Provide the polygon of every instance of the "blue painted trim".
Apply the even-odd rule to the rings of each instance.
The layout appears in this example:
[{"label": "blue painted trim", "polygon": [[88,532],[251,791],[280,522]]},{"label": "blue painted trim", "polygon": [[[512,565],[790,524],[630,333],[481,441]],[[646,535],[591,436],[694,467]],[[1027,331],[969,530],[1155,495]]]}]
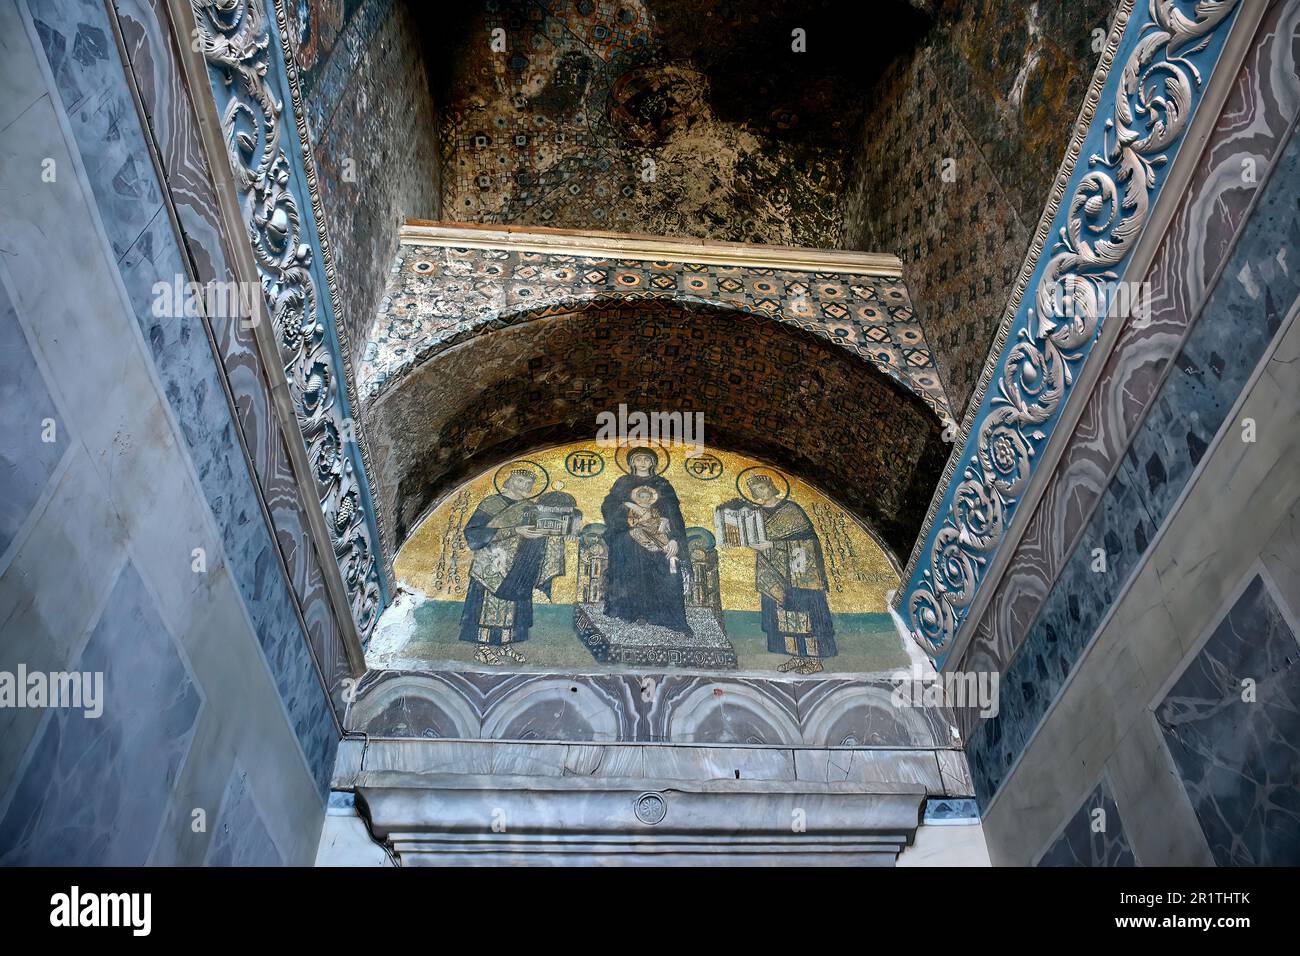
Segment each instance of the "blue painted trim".
[{"label": "blue painted trim", "polygon": [[[1144,420],[1132,438],[1120,469],[1116,472],[1001,681],[999,714],[980,722],[968,740],[967,756],[980,805],[987,808],[1029,743],[1127,581],[1141,566],[1161,528],[1300,295],[1300,271],[1290,265],[1300,259],[1300,133],[1294,130],[1263,184],[1259,203],[1241,229],[1237,244]],[[1103,548],[1108,558],[1108,573],[1092,572],[1094,548]]]},{"label": "blue painted trim", "polygon": [[[305,424],[294,422],[316,469],[333,484],[320,502],[328,524],[347,522],[343,556],[335,556],[348,589],[357,631],[363,646],[390,597],[372,496],[359,442],[347,440],[346,421],[354,421],[347,391],[348,379],[329,279],[323,262],[321,233],[315,216],[280,33],[275,0],[241,0],[225,11],[211,5],[195,9],[211,47],[205,51],[209,84],[224,125],[232,101],[244,110],[232,120],[238,126],[251,121],[252,155],[261,163],[269,124],[274,124],[278,135],[270,168],[259,168],[256,182],[238,197],[256,250],[260,244],[274,245],[272,234],[278,230],[282,242],[285,229],[258,222],[250,203],[265,197],[291,203],[299,218],[293,241],[311,251],[304,271],[294,265],[259,265],[266,290],[269,310],[286,289],[314,303],[314,321],[321,331],[320,341],[298,339],[302,352],[294,361],[308,363],[294,371],[297,410],[310,420]],[[301,430],[336,430],[339,443],[322,442]],[[328,362],[330,382],[319,388],[316,367]],[[346,543],[364,537],[364,552]],[[344,508],[344,492],[355,497]],[[330,527],[331,537],[339,537],[338,528]],[[284,215],[284,208],[277,204],[276,215]],[[349,467],[339,467],[340,457]]]},{"label": "blue painted trim", "polygon": [[[338,319],[334,311],[332,291],[322,264],[320,234],[312,201],[300,203],[304,236],[313,248],[311,274],[318,290],[326,293],[318,295],[318,303],[327,332],[330,352],[338,385],[337,399],[344,418],[356,422],[348,393],[346,370],[342,360],[343,351],[338,334]],[[282,97],[283,115],[282,144],[290,161],[294,195],[309,198],[310,194],[297,128],[286,68],[281,52],[283,48],[276,18],[275,0],[267,0],[271,58],[275,65],[278,88],[275,92]],[[375,518],[375,505],[359,442],[353,440],[345,445],[357,477],[375,558],[375,565],[382,598],[377,616],[392,600],[384,563],[379,554],[382,543]]]},{"label": "blue painted trim", "polygon": [[[1037,263],[996,365],[998,370],[982,398],[954,471],[935,512],[936,518],[918,550],[919,557],[897,604],[915,633],[931,648],[938,667],[943,668],[960,642],[958,638],[969,607],[986,574],[991,552],[962,548],[973,569],[974,581],[971,600],[951,608],[955,622],[950,639],[939,644],[928,638],[911,612],[913,598],[932,593],[929,582],[934,574],[932,555],[940,532],[956,533],[954,500],[959,483],[980,473],[978,463],[980,430],[996,408],[1007,406],[999,400],[997,385],[1002,370],[1011,366],[1013,350],[1021,343],[1034,340],[1036,294],[1052,260],[1062,247],[1052,240],[1068,229],[1072,200],[1086,177],[1102,165],[1097,158],[1107,153],[1107,142],[1114,142],[1114,111],[1124,66],[1154,24],[1150,6],[1140,0],[1123,32],[1100,96],[1098,108],[1081,146],[1080,161],[1075,167]],[[1103,317],[1084,346],[1071,351],[1074,360],[1067,363],[1071,380],[1051,415],[1044,421],[1023,428],[1022,437],[1030,449],[1029,476],[1033,472],[1072,393],[1073,378],[1086,360],[1104,325]],[[1193,89],[1187,124],[1201,100],[1239,10],[1237,5],[1197,49],[1178,51],[1181,60],[1192,62],[1202,81]],[[1181,147],[1182,136],[1159,153],[1165,159],[1156,169],[1154,185],[1146,191],[1150,205],[1154,206]],[[1112,287],[1123,281],[1132,253],[1132,245],[1124,258],[1110,268]],[[1007,501],[1002,519],[1003,535],[1016,513],[1019,499]]]}]

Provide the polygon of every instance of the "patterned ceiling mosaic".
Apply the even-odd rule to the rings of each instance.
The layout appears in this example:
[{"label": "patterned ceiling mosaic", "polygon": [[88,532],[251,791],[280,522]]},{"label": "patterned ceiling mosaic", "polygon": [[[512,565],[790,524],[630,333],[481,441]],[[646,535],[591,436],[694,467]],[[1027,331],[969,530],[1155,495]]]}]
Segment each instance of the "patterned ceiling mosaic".
[{"label": "patterned ceiling mosaic", "polygon": [[872,108],[856,140],[843,146],[851,158],[850,184],[843,205],[841,246],[891,252],[904,260],[907,281],[938,362],[947,393],[960,416],[974,390],[1063,157],[1100,54],[1100,43],[1113,19],[1117,0],[1053,0],[1029,4],[1020,0],[949,0],[937,6],[935,23],[923,40],[889,66],[879,81]]},{"label": "patterned ceiling mosaic", "polygon": [[932,356],[901,280],[871,276],[659,261],[628,260],[512,250],[493,250],[405,244],[401,249],[358,371],[359,392],[372,398],[413,365],[473,335],[552,313],[567,312],[615,299],[661,299],[723,306],[759,317],[769,317],[824,337],[867,361],[918,395],[945,423],[952,419]]},{"label": "patterned ceiling mosaic", "polygon": [[[740,0],[699,0],[689,4],[642,0],[494,0],[462,10],[454,27],[440,8],[427,26],[432,61],[446,63],[434,95],[441,105],[443,216],[460,221],[589,228],[753,242],[829,246],[838,240],[845,176],[843,146],[861,123],[878,70],[918,36],[929,19],[904,0],[859,4],[828,0],[779,0],[759,6]],[[795,29],[804,30],[806,51],[793,50]],[[859,43],[870,34],[873,54],[864,58]]]},{"label": "patterned ceiling mosaic", "polygon": [[581,442],[533,453],[482,473],[447,496],[414,532],[397,556],[394,571],[415,600],[393,610],[370,651],[371,663],[463,667],[677,667],[724,671],[773,671],[794,675],[877,671],[907,667],[908,657],[888,613],[886,593],[899,585],[898,573],[879,544],[838,505],[808,485],[754,459],[701,446],[646,442],[642,447]]}]

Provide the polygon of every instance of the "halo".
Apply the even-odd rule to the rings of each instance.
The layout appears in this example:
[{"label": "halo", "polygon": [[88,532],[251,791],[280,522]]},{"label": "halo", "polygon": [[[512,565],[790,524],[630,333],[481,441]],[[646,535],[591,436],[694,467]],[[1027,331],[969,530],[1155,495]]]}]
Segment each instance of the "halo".
[{"label": "halo", "polygon": [[704,546],[705,550],[716,549],[716,538],[712,531],[702,527],[693,526],[686,529],[686,538],[689,546],[692,542],[701,542]]},{"label": "halo", "polygon": [[671,458],[667,449],[657,442],[647,440],[627,445],[619,445],[614,452],[615,463],[624,474],[631,474],[627,461],[628,452],[645,448],[655,453],[661,464],[653,473],[660,476],[666,472],[671,462]]},{"label": "halo", "polygon": [[747,491],[744,484],[748,476],[765,475],[772,479],[774,487],[780,488],[784,483],[784,490],[777,499],[778,503],[785,501],[790,495],[790,485],[788,479],[776,469],[764,466],[751,466],[740,471],[736,478],[735,484],[738,492],[743,499],[753,504],[758,504]]},{"label": "halo", "polygon": [[541,487],[522,500],[530,500],[537,497],[545,492],[550,484],[549,476],[545,468],[533,461],[520,459],[510,462],[500,467],[493,476],[493,487],[498,494],[503,494],[502,485],[509,473],[518,470],[528,471],[534,475],[535,480],[534,485],[539,484],[536,479],[540,477]]}]

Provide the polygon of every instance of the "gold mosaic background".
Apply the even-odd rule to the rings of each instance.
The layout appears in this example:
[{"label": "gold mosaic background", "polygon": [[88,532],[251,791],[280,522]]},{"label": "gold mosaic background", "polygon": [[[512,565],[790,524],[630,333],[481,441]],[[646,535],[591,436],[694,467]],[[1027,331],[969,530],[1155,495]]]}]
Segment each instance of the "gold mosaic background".
[{"label": "gold mosaic background", "polygon": [[[791,496],[811,517],[822,545],[829,582],[828,602],[832,613],[886,613],[886,594],[899,586],[899,576],[880,546],[851,516],[822,493],[788,475]],[[472,556],[461,531],[479,502],[492,493],[495,468],[462,485],[438,505],[415,530],[397,555],[393,566],[400,583],[423,591],[430,600],[463,601],[468,584]],[[543,467],[552,481],[548,490],[560,490],[572,495],[583,515],[583,525],[601,521],[601,502],[622,472],[615,461],[615,450],[584,441],[534,453],[525,459]],[[706,481],[686,471],[684,449],[673,448],[667,471],[663,473],[676,490],[687,527],[699,526],[713,531],[715,506],[737,497],[736,476],[749,466],[768,467],[764,463],[744,456],[713,449],[704,450],[722,463],[722,475]],[[724,610],[758,611],[761,603],[754,584],[755,554],[751,549],[719,549],[719,568]],[[553,604],[573,604],[577,585],[577,541],[566,542],[566,575],[555,580]],[[604,470],[592,477],[575,477],[566,470],[565,461],[572,452],[597,451],[604,460]],[[534,601],[545,605],[546,599],[535,591]]]}]

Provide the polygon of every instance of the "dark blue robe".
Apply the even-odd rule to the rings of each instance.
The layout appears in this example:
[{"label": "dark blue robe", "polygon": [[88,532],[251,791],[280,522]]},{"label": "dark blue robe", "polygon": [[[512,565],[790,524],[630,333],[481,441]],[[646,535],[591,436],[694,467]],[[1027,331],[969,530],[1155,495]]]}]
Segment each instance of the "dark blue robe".
[{"label": "dark blue robe", "polygon": [[[689,565],[686,531],[677,496],[668,480],[660,476],[641,477],[623,474],[615,483],[603,503],[602,510],[608,554],[605,588],[605,615],[628,621],[659,625],[688,634],[681,569]],[[646,550],[629,535],[628,504],[632,490],[642,486],[652,487],[660,495],[654,507],[668,522],[670,539],[677,542],[678,571],[672,573],[666,553]]]},{"label": "dark blue robe", "polygon": [[[780,604],[765,594],[761,596],[762,628],[766,635],[769,652],[800,657],[823,658],[837,656],[837,647],[834,636],[834,625],[825,592],[818,590],[793,588],[786,591],[784,604]],[[778,610],[788,612],[803,612],[810,616],[810,633],[800,634],[786,632],[781,628]],[[809,637],[815,639],[815,645],[810,645]]]}]

